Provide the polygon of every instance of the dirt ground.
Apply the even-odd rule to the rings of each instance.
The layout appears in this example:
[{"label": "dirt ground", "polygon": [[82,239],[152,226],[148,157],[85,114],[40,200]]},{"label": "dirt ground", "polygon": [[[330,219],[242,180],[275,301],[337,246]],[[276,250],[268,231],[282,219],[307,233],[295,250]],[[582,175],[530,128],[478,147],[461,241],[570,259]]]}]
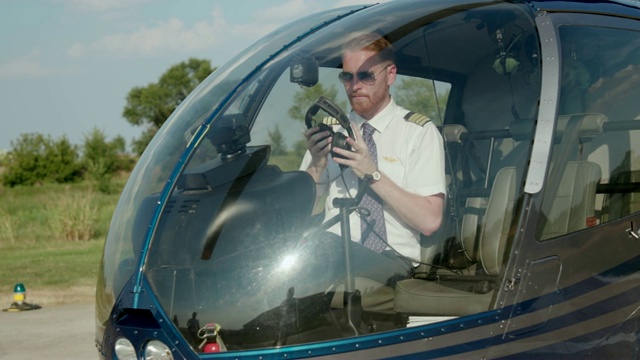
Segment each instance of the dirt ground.
[{"label": "dirt ground", "polygon": [[[98,353],[95,347],[94,335],[95,327],[95,319],[93,298],[86,296],[74,298],[74,303],[64,303],[63,294],[55,296],[51,294],[41,297],[42,302],[38,301],[31,301],[30,298],[38,299],[38,296],[29,296],[26,301],[40,305],[41,309],[17,312],[10,312],[0,311],[0,359],[23,360],[35,360],[46,359],[53,360],[98,359]],[[12,299],[3,298],[0,304],[0,308],[5,309],[10,307]]]}]

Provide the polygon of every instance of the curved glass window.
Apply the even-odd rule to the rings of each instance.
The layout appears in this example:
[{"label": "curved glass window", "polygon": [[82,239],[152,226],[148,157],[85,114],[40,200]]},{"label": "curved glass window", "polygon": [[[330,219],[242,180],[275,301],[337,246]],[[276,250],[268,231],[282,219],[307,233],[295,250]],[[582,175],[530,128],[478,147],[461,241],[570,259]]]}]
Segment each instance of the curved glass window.
[{"label": "curved glass window", "polygon": [[640,32],[631,30],[608,27],[563,25],[558,28],[562,47],[562,78],[555,141],[552,151],[552,161],[542,205],[543,217],[538,228],[539,239],[545,240],[593,227],[606,222],[616,220],[640,210],[639,192],[640,176],[638,133],[640,129],[640,105],[637,101],[639,79],[637,75],[640,65]]},{"label": "curved glass window", "polygon": [[[155,139],[131,177],[115,216],[104,257],[99,312],[105,313],[132,273],[142,251],[147,250],[143,272],[160,304],[195,351],[202,351],[197,330],[206,324],[218,324],[220,340],[227,350],[243,350],[315,342],[391,330],[452,315],[461,316],[489,310],[508,258],[509,230],[515,222],[514,209],[522,193],[521,183],[529,154],[539,95],[539,48],[532,15],[528,6],[508,3],[446,9],[446,0],[377,5],[312,32],[287,47],[285,41],[266,42],[237,57],[248,60],[219,69],[177,111]],[[342,67],[341,51],[348,34],[373,31],[382,34],[393,43],[399,76],[391,89],[395,103],[427,117],[440,140],[446,164],[440,177],[446,178],[446,207],[442,224],[435,233],[421,236],[418,248],[408,257],[390,248],[375,259],[401,263],[412,270],[410,278],[379,280],[380,262],[371,260],[360,244],[351,241],[344,225],[348,216],[326,218],[316,203],[319,189],[309,174],[300,169],[306,152],[305,119],[309,113],[317,122],[333,113],[324,110],[309,112],[321,95],[349,113],[350,108],[338,75]],[[163,204],[164,187],[190,139],[198,141]],[[455,303],[446,296],[461,291],[470,293],[473,301]],[[356,192],[343,197],[345,211],[355,210]],[[289,40],[302,31],[296,26],[280,37]],[[155,225],[147,249],[143,248],[149,224]],[[396,171],[398,164],[380,168],[388,174]],[[160,201],[162,212],[154,219]],[[339,176],[330,180],[345,181]]]},{"label": "curved glass window", "polygon": [[216,109],[247,75],[285,45],[313,27],[313,24],[322,24],[362,7],[356,7],[349,9],[337,9],[328,11],[295,21],[286,27],[271,34],[262,41],[256,43],[218,69],[184,100],[159,131],[140,158],[121,196],[112,220],[106,242],[97,286],[96,311],[98,322],[102,323],[106,321],[117,296],[134,271],[153,209],[153,204],[148,203],[150,195],[159,193],[165,185],[167,180],[198,126],[210,119]]}]

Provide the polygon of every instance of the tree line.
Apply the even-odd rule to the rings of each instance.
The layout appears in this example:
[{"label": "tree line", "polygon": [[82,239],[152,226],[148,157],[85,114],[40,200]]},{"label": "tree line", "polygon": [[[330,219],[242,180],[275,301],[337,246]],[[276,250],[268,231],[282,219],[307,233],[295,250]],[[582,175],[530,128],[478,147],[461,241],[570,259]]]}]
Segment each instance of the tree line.
[{"label": "tree line", "polygon": [[[133,140],[131,146],[132,153],[127,152],[125,141],[120,135],[109,141],[102,131],[95,129],[84,137],[83,143],[79,146],[70,143],[66,136],[56,139],[37,133],[23,134],[16,140],[11,142],[11,148],[8,153],[0,157],[0,166],[4,168],[2,172],[2,184],[10,187],[22,185],[28,186],[44,182],[69,183],[85,180],[93,181],[101,192],[111,192],[111,178],[119,172],[131,170],[137,158],[143,151],[156,133],[181,102],[207,77],[217,69],[211,66],[210,60],[191,58],[185,61],[172,66],[160,76],[159,80],[145,86],[132,88],[128,94],[122,115],[131,125],[145,127],[139,138]],[[435,120],[441,116],[440,112],[448,98],[448,91],[440,96],[426,79],[406,78],[395,88],[394,97],[397,103],[416,112],[420,112]],[[303,121],[306,110],[321,95],[335,99],[338,91],[333,85],[324,88],[321,83],[313,87],[302,89],[295,95],[293,104],[287,113],[291,118]],[[302,155],[306,149],[306,142],[302,139],[295,144],[293,149],[287,149],[284,143],[284,137],[276,125],[268,134],[274,156],[290,154]],[[348,104],[338,103],[343,109]]]},{"label": "tree line", "polygon": [[11,142],[11,149],[0,158],[0,165],[4,168],[2,172],[2,184],[11,187],[22,185],[27,186],[45,182],[60,183],[71,183],[83,180],[94,181],[101,192],[110,192],[112,188],[112,176],[121,171],[130,171],[138,157],[144,150],[157,131],[175,109],[197,85],[215,70],[208,60],[192,58],[171,67],[155,82],[142,87],[135,87],[128,93],[125,107],[122,114],[126,121],[135,126],[143,126],[144,130],[140,137],[132,141],[131,148],[132,153],[127,152],[125,140],[120,135],[109,141],[102,131],[95,129],[85,136],[83,142],[80,146],[72,144],[65,136],[55,139],[39,133],[21,134],[18,139]]},{"label": "tree line", "polygon": [[2,183],[6,186],[12,187],[20,185],[29,186],[45,182],[58,183],[71,183],[80,181],[84,179],[94,181],[101,192],[111,192],[111,177],[119,171],[127,171],[131,169],[134,163],[134,159],[125,152],[125,140],[120,136],[108,141],[106,135],[96,128],[84,137],[84,143],[80,146],[71,144],[65,135],[57,139],[37,133],[21,134],[19,138],[11,142],[12,148],[5,156],[3,160],[4,170],[2,176]]}]

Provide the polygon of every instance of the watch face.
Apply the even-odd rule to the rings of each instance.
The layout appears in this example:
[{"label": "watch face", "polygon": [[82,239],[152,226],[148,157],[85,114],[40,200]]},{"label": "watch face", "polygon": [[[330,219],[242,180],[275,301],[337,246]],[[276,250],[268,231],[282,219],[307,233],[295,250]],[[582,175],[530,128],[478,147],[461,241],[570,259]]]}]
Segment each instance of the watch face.
[{"label": "watch face", "polygon": [[380,172],[378,171],[374,171],[372,174],[373,180],[376,181],[380,180],[381,176]]}]

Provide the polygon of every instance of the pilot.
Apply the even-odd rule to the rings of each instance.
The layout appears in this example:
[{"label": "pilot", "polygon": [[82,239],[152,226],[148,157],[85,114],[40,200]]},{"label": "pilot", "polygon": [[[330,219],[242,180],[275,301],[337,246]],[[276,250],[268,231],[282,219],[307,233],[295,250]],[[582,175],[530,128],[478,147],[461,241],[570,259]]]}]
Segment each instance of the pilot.
[{"label": "pilot", "polygon": [[[375,33],[367,33],[356,36],[345,44],[342,52],[343,70],[339,75],[352,109],[349,119],[355,138],[346,139],[352,151],[333,146],[329,131],[321,131],[317,126],[306,130],[307,150],[300,169],[309,173],[316,182],[318,199],[324,198],[324,216],[326,221],[338,215],[340,210],[332,201],[337,197],[356,197],[359,188],[365,188],[366,192],[356,211],[350,215],[351,240],[355,243],[352,263],[357,276],[368,277],[393,288],[398,280],[411,277],[413,269],[421,260],[420,234],[430,235],[439,228],[442,220],[444,198],[446,190],[444,170],[444,151],[442,138],[436,126],[424,116],[407,110],[396,104],[390,93],[390,88],[396,79],[396,69],[393,46],[386,39]],[[329,231],[340,234],[340,224],[335,224]],[[346,132],[338,126],[332,126],[336,132]],[[368,187],[360,187],[361,181],[368,181]]]}]

